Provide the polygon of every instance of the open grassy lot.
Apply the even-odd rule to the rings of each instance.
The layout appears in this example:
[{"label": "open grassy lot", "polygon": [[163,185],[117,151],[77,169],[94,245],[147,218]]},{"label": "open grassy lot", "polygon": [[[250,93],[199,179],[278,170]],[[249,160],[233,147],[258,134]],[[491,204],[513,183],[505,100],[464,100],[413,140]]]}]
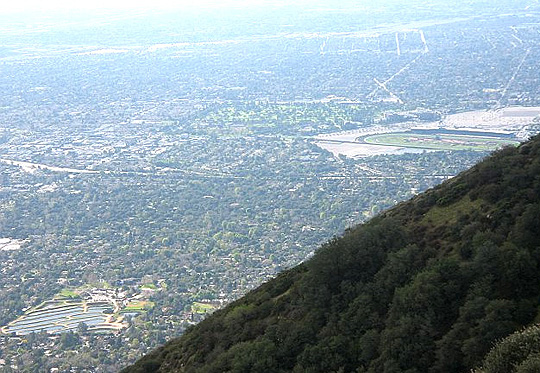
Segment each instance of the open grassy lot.
[{"label": "open grassy lot", "polygon": [[142,301],[134,300],[127,304],[125,308],[121,310],[122,313],[139,312],[147,310],[153,307],[155,303],[148,301]]},{"label": "open grassy lot", "polygon": [[194,302],[192,305],[192,311],[193,313],[197,313],[204,314],[213,312],[216,308],[216,306],[212,305],[213,304],[198,302]]}]

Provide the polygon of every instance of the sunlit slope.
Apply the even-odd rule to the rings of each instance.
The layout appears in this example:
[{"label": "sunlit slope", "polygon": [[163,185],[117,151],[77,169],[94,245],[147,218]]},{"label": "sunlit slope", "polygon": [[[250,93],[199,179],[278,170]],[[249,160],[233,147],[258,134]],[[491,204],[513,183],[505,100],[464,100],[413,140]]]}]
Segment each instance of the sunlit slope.
[{"label": "sunlit slope", "polygon": [[537,318],[540,294],[540,136],[516,148],[503,149],[476,166],[443,184],[389,210],[365,224],[353,228],[322,246],[311,260],[282,274],[222,310],[217,312],[182,336],[151,353],[123,372],[464,372],[479,366],[494,342],[533,322]]},{"label": "sunlit slope", "polygon": [[482,364],[481,368],[474,370],[474,373],[533,373],[540,371],[540,326],[534,325],[514,333],[500,341],[499,340],[486,356]]}]

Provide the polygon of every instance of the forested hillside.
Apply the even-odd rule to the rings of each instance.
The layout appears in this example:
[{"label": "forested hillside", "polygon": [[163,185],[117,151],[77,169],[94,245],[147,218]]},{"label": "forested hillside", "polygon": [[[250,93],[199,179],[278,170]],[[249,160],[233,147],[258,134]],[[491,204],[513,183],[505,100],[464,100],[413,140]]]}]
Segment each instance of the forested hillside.
[{"label": "forested hillside", "polygon": [[445,183],[391,209],[323,245],[312,259],[284,273],[209,317],[177,339],[154,351],[124,372],[458,372],[478,368],[495,342],[537,321],[540,293],[540,136],[516,148],[504,148],[474,167]]}]

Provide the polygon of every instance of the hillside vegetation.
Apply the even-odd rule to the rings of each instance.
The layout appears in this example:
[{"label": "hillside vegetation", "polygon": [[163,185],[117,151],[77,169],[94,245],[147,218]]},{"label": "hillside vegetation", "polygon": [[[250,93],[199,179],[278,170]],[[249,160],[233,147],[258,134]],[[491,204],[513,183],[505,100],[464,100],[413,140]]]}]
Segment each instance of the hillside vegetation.
[{"label": "hillside vegetation", "polygon": [[[464,372],[479,367],[495,342],[537,321],[540,292],[540,136],[515,148],[505,148],[464,173],[394,208],[324,244],[312,259],[284,273],[209,317],[183,335],[151,353],[123,372]],[[488,355],[484,363],[486,372],[500,372],[487,365],[495,359]]]}]

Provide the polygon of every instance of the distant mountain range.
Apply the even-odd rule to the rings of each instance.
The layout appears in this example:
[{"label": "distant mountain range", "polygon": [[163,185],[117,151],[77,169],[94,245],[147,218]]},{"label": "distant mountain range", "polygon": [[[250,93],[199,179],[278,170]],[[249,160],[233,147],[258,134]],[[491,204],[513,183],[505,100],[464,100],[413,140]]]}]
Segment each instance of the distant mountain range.
[{"label": "distant mountain range", "polygon": [[[462,174],[397,206],[325,243],[310,260],[281,274],[208,318],[181,336],[149,354],[122,372],[410,372],[466,372],[476,368],[478,372],[540,372],[540,331],[536,326],[512,335],[540,319],[540,136],[516,147],[504,148]],[[501,342],[490,352],[497,340]]]}]

